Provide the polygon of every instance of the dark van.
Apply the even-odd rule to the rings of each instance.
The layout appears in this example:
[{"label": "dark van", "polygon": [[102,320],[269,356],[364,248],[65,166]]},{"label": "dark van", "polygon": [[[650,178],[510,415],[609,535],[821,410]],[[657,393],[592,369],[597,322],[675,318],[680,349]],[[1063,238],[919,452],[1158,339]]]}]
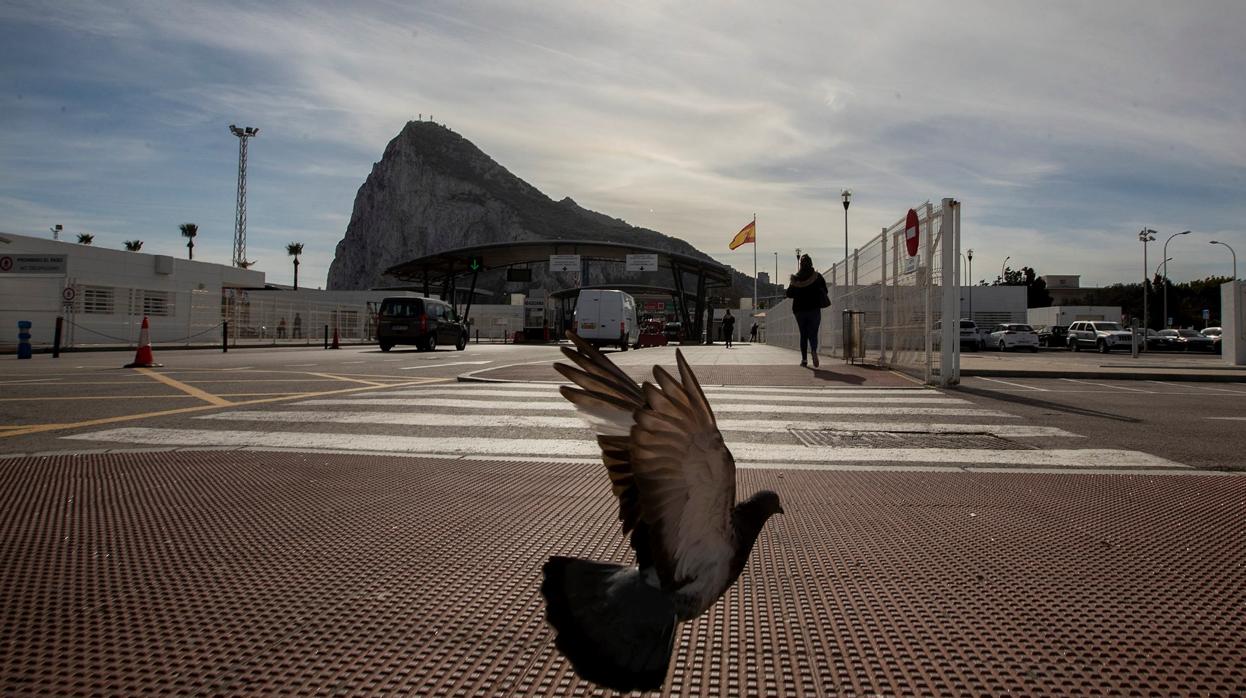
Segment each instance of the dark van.
[{"label": "dark van", "polygon": [[439,300],[428,298],[384,298],[378,314],[377,336],[380,349],[387,352],[395,345],[415,345],[419,351],[434,351],[438,345],[453,345],[458,350],[465,349],[468,338],[468,331],[449,304]]}]

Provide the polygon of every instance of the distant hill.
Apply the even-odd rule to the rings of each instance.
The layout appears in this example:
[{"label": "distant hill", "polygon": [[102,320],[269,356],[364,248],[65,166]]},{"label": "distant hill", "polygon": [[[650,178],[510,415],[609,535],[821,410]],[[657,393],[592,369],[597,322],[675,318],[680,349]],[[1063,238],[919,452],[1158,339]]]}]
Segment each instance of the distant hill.
[{"label": "distant hill", "polygon": [[[714,260],[682,240],[580,207],[569,197],[556,202],[506,169],[464,138],[442,125],[413,120],[390,143],[359,190],[344,238],[338,243],[326,282],[329,289],[366,289],[402,283],[383,274],[386,268],[415,258],[457,248],[513,241],[548,240],[608,241],[656,248],[708,260]],[[594,268],[588,284],[629,280],[638,283],[655,283],[621,272],[607,279],[606,271]],[[753,278],[735,272],[732,292],[715,294],[750,297]],[[534,270],[533,286],[553,289],[565,286],[565,280],[552,279],[541,269]],[[497,291],[508,290],[500,274],[481,279],[480,287]],[[778,287],[759,286],[761,296],[773,295]],[[659,285],[670,285],[670,279],[659,279]]]}]

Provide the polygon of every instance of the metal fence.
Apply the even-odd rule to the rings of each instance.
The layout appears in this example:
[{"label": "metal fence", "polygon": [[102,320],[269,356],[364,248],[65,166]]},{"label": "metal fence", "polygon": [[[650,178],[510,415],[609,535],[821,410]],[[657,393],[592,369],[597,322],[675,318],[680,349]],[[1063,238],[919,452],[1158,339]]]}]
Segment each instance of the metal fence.
[{"label": "metal fence", "polygon": [[[906,246],[906,221],[904,217],[824,272],[833,305],[822,312],[818,353],[846,359],[860,358],[871,364],[902,371],[931,384],[948,385],[959,381],[959,322],[941,323],[943,317],[959,320],[959,202],[945,198],[938,207],[928,202],[914,209],[918,219],[918,254],[909,256]],[[799,336],[791,311],[790,299],[767,311],[768,343],[798,349]],[[858,336],[845,335],[845,317],[850,318],[849,328],[857,328]],[[845,355],[845,339],[851,340],[852,356]]]},{"label": "metal fence", "polygon": [[[138,343],[143,318],[148,317],[150,340],[154,345],[211,345],[316,344],[332,339],[335,329],[340,342],[374,342],[379,301],[351,302],[315,302],[286,293],[237,289],[170,291],[74,283],[71,295],[63,278],[32,278],[5,295],[0,308],[0,319],[13,330],[9,336],[0,337],[0,348],[17,344],[16,321],[32,322],[32,345],[35,349],[52,347],[57,316],[63,318],[62,349],[114,346],[136,347]],[[472,307],[471,337],[474,341],[505,342],[523,327],[523,306],[483,305]]]}]

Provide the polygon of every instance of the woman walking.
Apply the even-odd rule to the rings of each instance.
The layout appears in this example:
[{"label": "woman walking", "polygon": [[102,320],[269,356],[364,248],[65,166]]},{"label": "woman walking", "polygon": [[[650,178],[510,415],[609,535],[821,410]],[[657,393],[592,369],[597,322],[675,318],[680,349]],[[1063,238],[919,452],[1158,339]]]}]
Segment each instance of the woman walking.
[{"label": "woman walking", "polygon": [[812,363],[816,369],[820,364],[817,352],[818,336],[822,309],[830,306],[828,291],[824,277],[815,270],[810,256],[806,254],[801,257],[798,273],[791,276],[786,296],[793,299],[792,309],[799,329],[801,358],[800,366],[807,366],[808,354],[812,354]]}]

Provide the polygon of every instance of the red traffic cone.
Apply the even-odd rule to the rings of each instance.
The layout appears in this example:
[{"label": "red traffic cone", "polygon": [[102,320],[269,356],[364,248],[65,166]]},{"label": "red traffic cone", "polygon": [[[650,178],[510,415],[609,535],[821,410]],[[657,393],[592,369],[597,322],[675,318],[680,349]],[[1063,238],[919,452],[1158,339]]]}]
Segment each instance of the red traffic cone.
[{"label": "red traffic cone", "polygon": [[161,367],[164,365],[155,363],[151,346],[148,317],[144,316],[141,328],[139,343],[134,362],[124,366],[125,368],[148,367]]},{"label": "red traffic cone", "polygon": [[339,332],[337,327],[334,328],[332,343],[329,349],[340,349],[339,340]]}]

